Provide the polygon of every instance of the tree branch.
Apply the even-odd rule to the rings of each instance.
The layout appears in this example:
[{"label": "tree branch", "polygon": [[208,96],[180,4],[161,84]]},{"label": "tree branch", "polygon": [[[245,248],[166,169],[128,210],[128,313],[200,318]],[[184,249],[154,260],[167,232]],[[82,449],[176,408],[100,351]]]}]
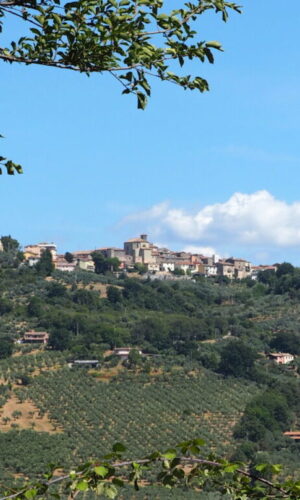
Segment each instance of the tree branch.
[{"label": "tree branch", "polygon": [[[245,476],[255,481],[257,481],[269,487],[278,491],[282,494],[282,498],[289,498],[288,492],[276,484],[266,479],[256,475],[243,469],[237,468],[234,472]],[[179,464],[193,465],[195,464],[208,466],[222,469],[225,465],[220,462],[197,458],[191,457],[176,457]],[[112,463],[111,466],[116,469],[131,466],[134,464],[143,465],[147,465],[153,463],[162,462],[166,459],[159,457],[155,460],[150,459],[130,460]],[[43,483],[42,484],[48,487],[65,480],[70,479],[70,475],[64,475]],[[11,495],[0,498],[0,500],[9,500],[17,497],[26,492],[26,488],[23,489]],[[77,476],[79,480],[82,473],[78,473]],[[96,461],[95,466],[100,465]]]},{"label": "tree branch", "polygon": [[14,11],[7,8],[8,7],[3,7],[0,3],[0,8],[5,12],[9,13],[22,19],[40,28],[42,28],[42,26],[38,23],[34,21],[28,17],[24,17],[23,15],[18,12],[14,12]]},{"label": "tree branch", "polygon": [[[70,70],[89,73],[94,72],[101,72],[108,71],[106,72],[119,71],[127,71],[129,70],[144,67],[142,62],[130,65],[129,66],[106,68],[98,66],[88,66],[84,68],[80,68],[77,66],[61,63],[57,61],[46,61],[23,58],[4,53],[4,49],[0,47],[0,59],[9,62],[17,62],[29,65],[32,64],[53,67],[61,69],[68,69]],[[169,60],[176,59],[177,55],[165,57],[155,61],[151,61],[152,65],[158,62],[161,62]]]}]

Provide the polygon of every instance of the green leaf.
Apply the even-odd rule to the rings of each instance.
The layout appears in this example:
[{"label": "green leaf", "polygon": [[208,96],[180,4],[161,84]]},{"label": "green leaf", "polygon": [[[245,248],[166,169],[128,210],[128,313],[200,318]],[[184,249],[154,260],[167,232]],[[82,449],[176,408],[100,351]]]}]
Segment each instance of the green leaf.
[{"label": "green leaf", "polygon": [[280,473],[282,470],[282,465],[280,464],[273,464],[271,467],[273,473],[276,474]]},{"label": "green leaf", "polygon": [[137,92],[138,105],[138,109],[140,109],[144,110],[146,107],[147,103],[147,99],[146,95],[141,92]]},{"label": "green leaf", "polygon": [[89,487],[88,482],[86,480],[82,480],[78,482],[76,486],[76,489],[80,491],[87,491]]},{"label": "green leaf", "polygon": [[168,460],[173,460],[176,456],[177,455],[176,450],[170,449],[171,450],[167,450],[164,454],[163,452],[162,457]]},{"label": "green leaf", "polygon": [[239,465],[237,464],[230,464],[226,466],[225,466],[223,470],[225,472],[231,473],[236,471],[239,467]]},{"label": "green leaf", "polygon": [[34,16],[37,21],[42,25],[44,24],[45,20],[44,16]]},{"label": "green leaf", "polygon": [[26,499],[30,500],[36,497],[37,495],[37,490],[34,488],[31,489],[26,491],[25,494]]},{"label": "green leaf", "polygon": [[98,466],[94,467],[94,472],[98,475],[102,477],[104,477],[108,474],[109,470],[106,467],[102,466]]},{"label": "green leaf", "polygon": [[216,49],[221,51],[223,50],[222,47],[221,43],[217,41],[209,41],[205,43],[206,47],[208,47]]},{"label": "green leaf", "polygon": [[261,472],[267,469],[268,468],[268,464],[258,464],[260,465],[256,465],[255,468],[257,471]]}]

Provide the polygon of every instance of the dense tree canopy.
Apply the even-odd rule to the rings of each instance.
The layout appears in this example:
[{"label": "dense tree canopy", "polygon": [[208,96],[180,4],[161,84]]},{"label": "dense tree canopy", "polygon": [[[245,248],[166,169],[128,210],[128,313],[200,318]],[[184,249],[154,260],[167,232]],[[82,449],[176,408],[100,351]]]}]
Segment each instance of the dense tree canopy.
[{"label": "dense tree canopy", "polygon": [[12,354],[13,348],[13,343],[11,339],[9,338],[1,338],[0,343],[0,359],[8,357]]},{"label": "dense tree canopy", "polygon": [[283,352],[287,352],[298,355],[300,354],[300,337],[299,333],[291,332],[279,332],[274,339],[271,340],[270,347]]},{"label": "dense tree canopy", "polygon": [[219,369],[222,374],[231,376],[242,377],[246,377],[250,375],[254,365],[254,363],[258,356],[254,349],[253,349],[244,343],[240,341],[232,341],[223,348],[221,355],[221,361]]},{"label": "dense tree canopy", "polygon": [[[82,72],[87,74],[107,72],[120,83],[124,94],[134,94],[137,99],[138,107],[144,109],[151,92],[149,78],[154,77],[173,83],[187,89],[203,92],[209,90],[208,82],[202,76],[193,76],[177,71],[177,66],[181,67],[189,60],[214,63],[214,56],[212,50],[222,50],[221,44],[216,41],[203,41],[203,35],[195,29],[194,23],[200,15],[210,10],[221,14],[223,21],[227,21],[229,9],[240,13],[240,9],[235,3],[222,0],[198,0],[193,3],[184,3],[176,9],[170,10],[166,1],[160,0],[81,0],[63,3],[59,0],[0,0],[0,31],[4,28],[9,30],[9,17],[14,16],[24,20],[24,29],[19,40],[12,40],[10,47],[0,46],[0,60],[9,63],[22,63],[28,65],[39,65]],[[0,165],[6,167],[8,174],[22,173],[22,167],[0,155]]]},{"label": "dense tree canopy", "polygon": [[20,245],[18,241],[10,236],[10,235],[6,236],[2,236],[1,238],[1,242],[3,247],[3,251],[6,252],[15,252],[20,251]]}]

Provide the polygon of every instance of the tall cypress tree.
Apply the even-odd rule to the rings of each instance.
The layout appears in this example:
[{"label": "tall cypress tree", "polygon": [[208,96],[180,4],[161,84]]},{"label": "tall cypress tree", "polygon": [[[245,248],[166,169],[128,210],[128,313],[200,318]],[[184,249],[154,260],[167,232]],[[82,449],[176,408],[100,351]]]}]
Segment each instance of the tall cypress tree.
[{"label": "tall cypress tree", "polygon": [[35,266],[38,273],[43,276],[49,276],[53,273],[54,267],[53,260],[51,252],[49,249],[45,249],[42,253],[39,261]]}]

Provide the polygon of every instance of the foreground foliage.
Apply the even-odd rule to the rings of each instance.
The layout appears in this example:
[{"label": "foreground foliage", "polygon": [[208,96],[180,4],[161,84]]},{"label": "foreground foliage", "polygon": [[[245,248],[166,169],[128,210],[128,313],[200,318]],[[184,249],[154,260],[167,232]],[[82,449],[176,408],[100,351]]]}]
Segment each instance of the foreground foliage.
[{"label": "foreground foliage", "polygon": [[[183,487],[195,489],[199,491],[217,491],[233,500],[284,498],[292,500],[299,499],[300,491],[300,482],[289,481],[282,483],[276,482],[276,477],[282,468],[278,465],[274,466],[263,464],[256,466],[255,471],[250,471],[242,464],[229,462],[225,460],[217,460],[213,455],[204,459],[200,449],[204,443],[201,439],[195,439],[190,441],[182,442],[175,447],[164,452],[156,451],[142,459],[136,460],[125,458],[126,448],[120,443],[115,444],[111,453],[98,460],[86,463],[59,477],[54,477],[55,467],[52,467],[50,473],[44,475],[44,479],[40,481],[26,485],[18,491],[3,497],[2,500],[14,499],[34,499],[52,495],[56,498],[66,497],[74,498],[89,491],[93,492],[98,496],[114,499],[119,495],[126,484],[131,484],[137,492],[141,487],[149,489],[149,485],[158,484],[170,489]],[[272,479],[266,479],[263,475],[267,470]]]}]

